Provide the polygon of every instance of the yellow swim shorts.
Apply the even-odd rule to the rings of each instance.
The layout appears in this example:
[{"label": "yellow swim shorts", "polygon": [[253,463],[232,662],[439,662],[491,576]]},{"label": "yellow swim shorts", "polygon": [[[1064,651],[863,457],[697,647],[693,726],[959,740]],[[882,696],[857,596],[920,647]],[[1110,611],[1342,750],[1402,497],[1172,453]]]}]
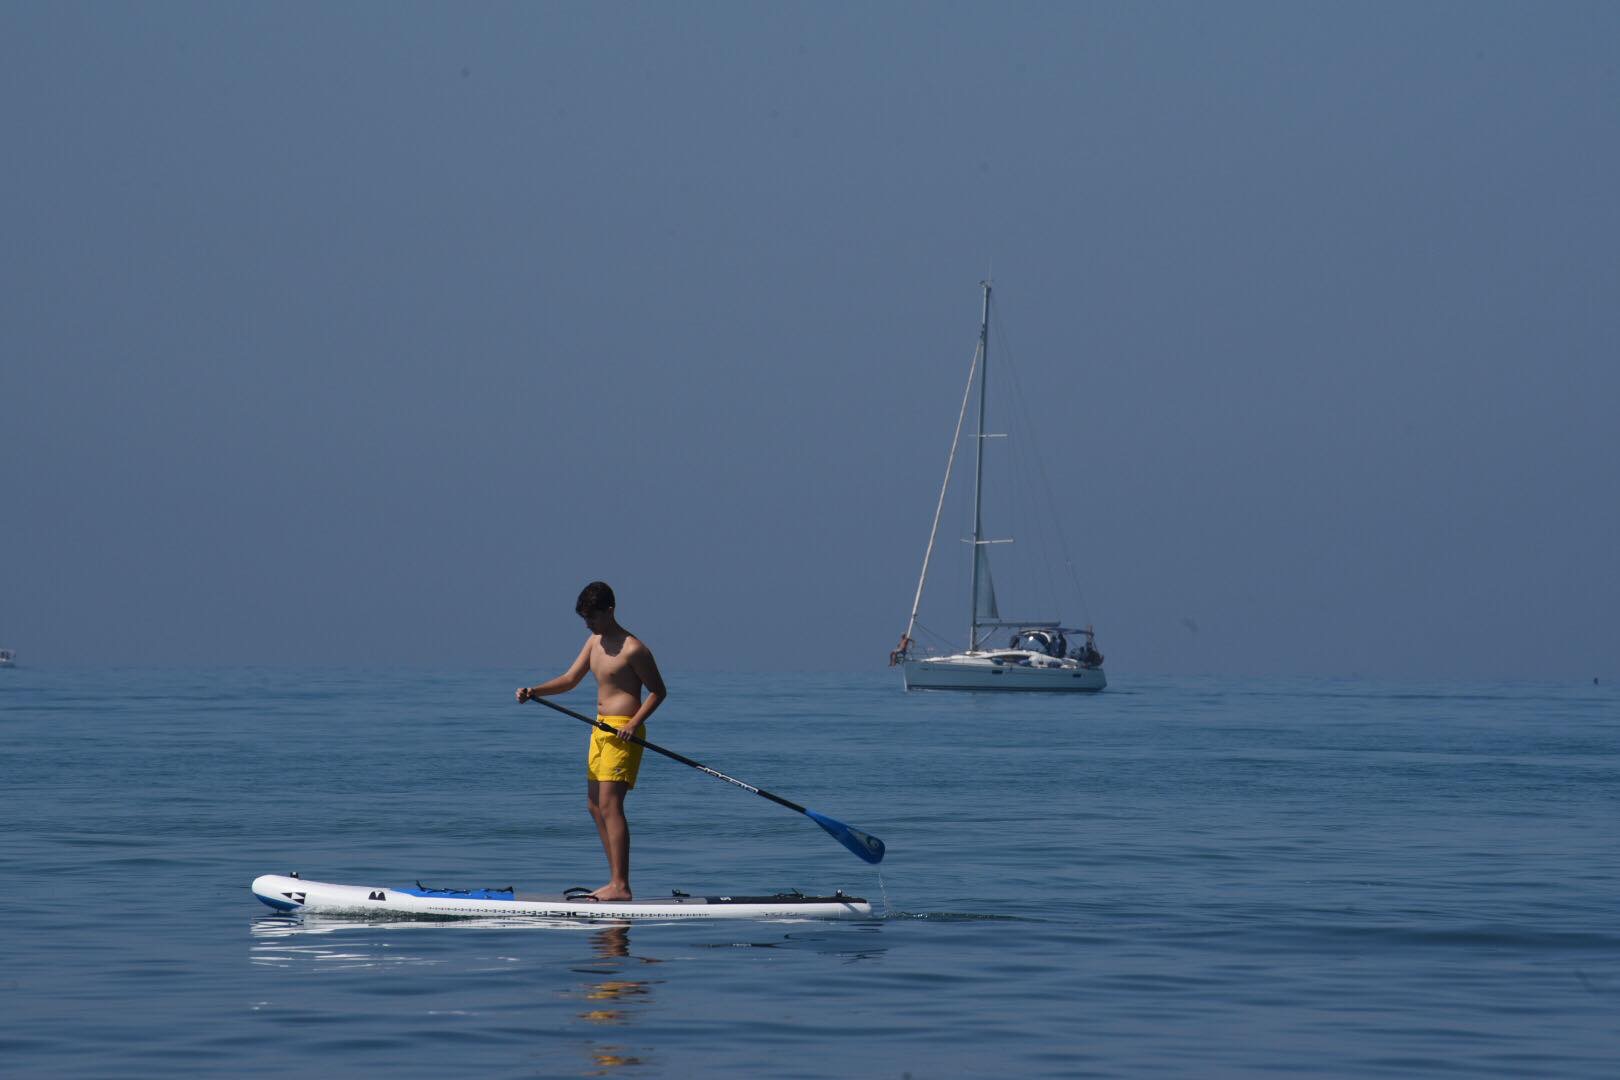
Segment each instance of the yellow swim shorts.
[{"label": "yellow swim shorts", "polygon": [[[628,788],[634,788],[643,754],[643,746],[620,739],[615,734],[598,728],[593,731],[589,749],[587,774],[590,779],[601,781],[623,781]],[[630,721],[630,716],[599,715],[598,720],[617,729]],[[637,737],[645,738],[646,724],[637,728]]]}]

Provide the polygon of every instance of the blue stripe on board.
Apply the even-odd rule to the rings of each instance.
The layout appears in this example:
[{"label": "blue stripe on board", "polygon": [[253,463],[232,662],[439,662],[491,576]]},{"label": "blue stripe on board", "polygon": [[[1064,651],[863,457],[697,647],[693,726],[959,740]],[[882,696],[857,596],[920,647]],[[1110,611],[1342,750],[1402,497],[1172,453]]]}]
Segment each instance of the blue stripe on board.
[{"label": "blue stripe on board", "polygon": [[276,910],[283,911],[292,911],[297,909],[302,905],[261,894],[255,894],[262,902]]}]

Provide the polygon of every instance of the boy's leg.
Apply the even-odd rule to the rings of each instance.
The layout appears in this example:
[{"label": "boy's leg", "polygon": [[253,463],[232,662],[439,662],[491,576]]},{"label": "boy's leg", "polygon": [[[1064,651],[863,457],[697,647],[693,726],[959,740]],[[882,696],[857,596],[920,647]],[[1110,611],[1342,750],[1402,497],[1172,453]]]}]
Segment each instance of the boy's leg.
[{"label": "boy's leg", "polygon": [[588,797],[588,808],[598,832],[602,844],[606,852],[608,845],[607,836],[604,826],[604,819],[600,804],[600,794],[599,790],[602,782],[594,779],[588,779],[587,783]]},{"label": "boy's leg", "polygon": [[629,786],[621,781],[588,780],[588,789],[591,813],[596,823],[610,869],[610,882],[594,891],[594,895],[600,900],[627,900],[632,898],[629,865],[630,840],[628,824],[622,807]]}]

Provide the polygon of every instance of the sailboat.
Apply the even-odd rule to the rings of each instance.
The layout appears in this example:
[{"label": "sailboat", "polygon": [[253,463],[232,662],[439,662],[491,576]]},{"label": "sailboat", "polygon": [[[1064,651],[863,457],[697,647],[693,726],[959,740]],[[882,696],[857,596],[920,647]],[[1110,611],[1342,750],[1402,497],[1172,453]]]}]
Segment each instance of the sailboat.
[{"label": "sailboat", "polygon": [[[1012,543],[1010,539],[987,539],[983,529],[984,449],[986,439],[999,437],[985,432],[988,367],[989,327],[992,283],[982,281],[983,302],[978,341],[925,554],[911,616],[897,648],[890,653],[890,665],[901,667],[906,689],[1014,691],[1096,692],[1108,685],[1092,627],[1066,627],[1057,619],[1018,620],[1001,617],[993,583],[988,550],[992,545]],[[947,655],[920,655],[913,636],[967,408],[977,388],[977,429],[975,443],[971,584],[967,648]],[[1008,648],[993,647],[1010,630]]]}]

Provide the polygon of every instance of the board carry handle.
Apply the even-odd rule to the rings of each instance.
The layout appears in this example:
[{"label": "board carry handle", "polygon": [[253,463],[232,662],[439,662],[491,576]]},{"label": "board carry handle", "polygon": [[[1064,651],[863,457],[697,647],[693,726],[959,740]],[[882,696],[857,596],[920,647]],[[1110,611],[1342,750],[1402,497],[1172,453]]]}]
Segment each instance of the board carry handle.
[{"label": "board carry handle", "polygon": [[[887,852],[884,842],[878,838],[828,816],[730,776],[701,763],[634,735],[629,741],[723,781],[743,789],[808,817],[863,861],[873,864],[881,862]],[[616,734],[617,729],[606,723],[540,697],[528,699],[601,730]]]}]

